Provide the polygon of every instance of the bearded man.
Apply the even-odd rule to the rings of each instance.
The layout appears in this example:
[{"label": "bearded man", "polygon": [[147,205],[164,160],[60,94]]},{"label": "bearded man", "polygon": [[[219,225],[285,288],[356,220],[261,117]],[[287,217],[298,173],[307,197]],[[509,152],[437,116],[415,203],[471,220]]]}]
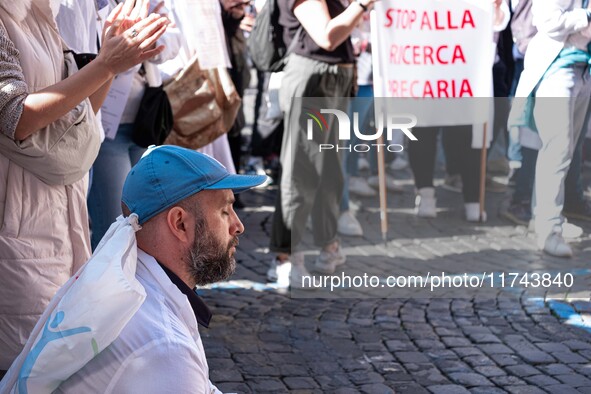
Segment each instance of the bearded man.
[{"label": "bearded man", "polygon": [[197,324],[207,327],[212,313],[194,291],[195,285],[203,285],[227,279],[235,270],[235,254],[239,236],[245,229],[233,209],[234,194],[266,182],[266,176],[231,175],[219,162],[198,152],[174,146],[161,146],[148,151],[128,175],[123,190],[122,203],[124,215],[137,214],[141,228],[136,234],[138,253],[136,277],[147,292],[146,299],[115,341],[59,386],[55,392],[82,393],[219,393],[209,380],[208,367]]}]

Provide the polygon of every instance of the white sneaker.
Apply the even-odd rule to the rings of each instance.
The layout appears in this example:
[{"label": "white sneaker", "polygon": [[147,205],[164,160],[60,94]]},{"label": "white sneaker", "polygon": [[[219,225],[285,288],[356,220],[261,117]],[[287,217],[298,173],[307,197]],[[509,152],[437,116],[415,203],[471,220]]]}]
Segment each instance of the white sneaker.
[{"label": "white sneaker", "polygon": [[314,265],[314,271],[324,274],[330,275],[334,273],[337,266],[344,264],[346,261],[346,257],[342,251],[340,246],[340,244],[335,252],[329,252],[322,250],[316,259]]},{"label": "white sneaker", "polygon": [[562,225],[562,234],[564,238],[574,239],[579,238],[583,235],[583,228],[581,227],[565,221]]},{"label": "white sneaker", "polygon": [[369,170],[370,166],[369,161],[364,157],[359,157],[358,162],[358,168],[360,171]]},{"label": "white sneaker", "polygon": [[359,211],[361,209],[361,205],[360,201],[357,201],[357,202],[351,199],[349,201],[349,210],[354,213]]},{"label": "white sneaker", "polygon": [[289,276],[289,286],[292,288],[302,288],[302,278],[305,276],[311,276],[311,275],[305,266],[305,255],[301,252],[297,252],[290,255],[291,265],[291,270]]},{"label": "white sneaker", "polygon": [[376,195],[376,190],[372,189],[365,178],[351,176],[349,179],[349,192],[363,197],[372,197]]},{"label": "white sneaker", "polygon": [[279,260],[275,257],[274,257],[270,264],[270,266],[266,273],[267,281],[270,282],[277,282],[278,276],[277,271],[277,267],[279,263]]},{"label": "white sneaker", "polygon": [[390,163],[390,169],[395,171],[402,170],[408,167],[408,161],[403,157],[399,155],[396,155],[394,160]]},{"label": "white sneaker", "polygon": [[361,225],[355,216],[351,211],[342,212],[338,220],[337,229],[338,233],[347,236],[363,236],[363,230]]},{"label": "white sneaker", "polygon": [[[480,222],[480,204],[478,203],[465,203],[465,217],[468,222]],[[482,212],[482,222],[486,222],[487,218],[487,216],[486,211]]]},{"label": "white sneaker", "polygon": [[286,288],[290,286],[293,267],[292,263],[288,260],[278,265],[276,269],[277,275],[277,286],[282,288]]},{"label": "white sneaker", "polygon": [[274,257],[266,274],[268,282],[275,283],[280,287],[288,287],[291,268],[292,265],[290,261],[288,260],[283,261],[283,262],[276,257]]},{"label": "white sneaker", "polygon": [[[543,251],[550,255],[558,257],[572,257],[573,253],[571,248],[565,241],[563,237],[559,232],[553,232],[544,239],[542,247]],[[541,238],[538,239],[539,244],[541,244]]]},{"label": "white sneaker", "polygon": [[415,200],[415,212],[418,217],[429,218],[436,218],[436,206],[435,189],[432,187],[426,187],[418,190]]},{"label": "white sneaker", "polygon": [[[399,185],[390,175],[386,174],[385,176],[386,182],[386,189],[391,192],[403,192],[404,190],[403,186]],[[370,186],[374,188],[379,189],[379,176],[372,176],[368,178],[367,182]]]}]

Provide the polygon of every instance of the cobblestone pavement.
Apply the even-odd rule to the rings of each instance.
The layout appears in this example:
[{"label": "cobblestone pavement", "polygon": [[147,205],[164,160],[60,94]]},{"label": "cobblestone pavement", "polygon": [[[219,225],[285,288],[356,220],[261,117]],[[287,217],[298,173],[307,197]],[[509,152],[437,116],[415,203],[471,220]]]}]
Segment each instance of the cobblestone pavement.
[{"label": "cobblestone pavement", "polygon": [[[568,260],[547,257],[535,249],[533,239],[524,227],[514,227],[495,216],[503,197],[488,193],[489,223],[469,225],[461,218],[462,204],[460,195],[438,188],[438,206],[442,207],[437,219],[421,220],[412,215],[413,198],[412,187],[408,180],[405,194],[389,194],[389,242],[385,247],[381,240],[376,199],[363,199],[358,216],[366,231],[363,238],[342,238],[348,256],[347,269],[360,271],[371,262],[371,273],[394,275],[444,271],[464,272],[501,271],[574,273],[575,287],[550,289],[499,288],[483,295],[469,293],[453,298],[442,296],[427,298],[427,293],[400,298],[393,292],[382,298],[368,297],[351,291],[336,298],[295,298],[264,283],[270,257],[267,249],[274,198],[274,191],[254,191],[244,196],[248,207],[239,213],[246,227],[237,255],[238,269],[232,281],[200,292],[214,311],[213,325],[202,333],[213,382],[225,392],[254,393],[265,392],[328,393],[591,393],[591,305],[589,301],[589,262],[591,241],[587,235],[573,242],[576,257]],[[578,222],[588,234],[591,227]]]}]

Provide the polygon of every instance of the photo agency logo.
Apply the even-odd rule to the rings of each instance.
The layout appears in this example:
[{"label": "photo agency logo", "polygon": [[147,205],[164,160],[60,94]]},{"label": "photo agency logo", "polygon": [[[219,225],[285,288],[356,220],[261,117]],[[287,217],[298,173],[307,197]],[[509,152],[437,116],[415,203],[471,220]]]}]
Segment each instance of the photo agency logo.
[{"label": "photo agency logo", "polygon": [[[417,117],[412,114],[397,114],[377,113],[376,118],[377,124],[372,121],[369,128],[373,131],[364,130],[360,130],[359,121],[359,112],[353,112],[353,123],[351,121],[348,113],[337,109],[320,109],[320,111],[310,110],[304,113],[307,118],[307,138],[309,141],[314,140],[314,133],[327,133],[331,131],[326,115],[335,117],[337,123],[338,141],[336,144],[324,143],[320,143],[318,147],[319,152],[328,151],[330,150],[356,152],[368,152],[372,150],[380,151],[380,149],[385,149],[390,152],[399,152],[403,151],[403,145],[394,143],[378,143],[378,139],[386,132],[386,141],[393,141],[394,130],[400,130],[408,138],[413,141],[418,141],[410,129],[417,125],[418,121]],[[352,136],[352,131],[359,143],[351,144]]]}]

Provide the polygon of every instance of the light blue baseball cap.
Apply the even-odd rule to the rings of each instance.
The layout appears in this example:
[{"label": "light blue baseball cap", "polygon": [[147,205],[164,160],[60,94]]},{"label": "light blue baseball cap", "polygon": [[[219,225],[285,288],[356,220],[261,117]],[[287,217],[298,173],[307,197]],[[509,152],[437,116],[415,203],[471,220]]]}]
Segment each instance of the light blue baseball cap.
[{"label": "light blue baseball cap", "polygon": [[244,191],[264,183],[268,177],[264,175],[246,175],[230,174],[223,165],[211,157],[196,151],[176,146],[165,145],[156,147],[150,147],[128,174],[123,187],[122,200],[132,213],[137,213],[140,225],[183,200],[203,190],[212,190],[229,189],[236,193]]}]

